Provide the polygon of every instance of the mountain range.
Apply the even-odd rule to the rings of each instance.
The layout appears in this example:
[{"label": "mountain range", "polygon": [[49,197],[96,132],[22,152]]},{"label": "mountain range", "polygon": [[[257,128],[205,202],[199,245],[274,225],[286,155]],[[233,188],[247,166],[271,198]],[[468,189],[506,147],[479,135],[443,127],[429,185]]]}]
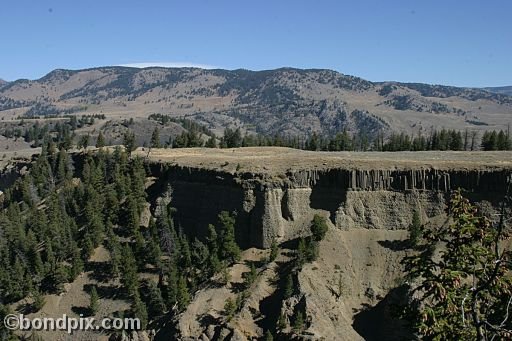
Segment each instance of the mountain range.
[{"label": "mountain range", "polygon": [[144,119],[155,112],[192,119],[216,132],[228,127],[238,127],[247,132],[301,136],[316,132],[330,135],[340,131],[363,132],[371,136],[379,132],[403,131],[409,133],[427,132],[439,128],[480,130],[503,129],[512,121],[512,87],[478,89],[416,83],[384,82],[372,82],[330,70],[285,68],[262,71],[183,68],[160,68],[99,67],[85,70],[68,70],[58,69],[37,80],[0,81],[0,117],[3,121],[22,117],[70,114],[104,114],[109,120],[122,120],[127,118]]}]

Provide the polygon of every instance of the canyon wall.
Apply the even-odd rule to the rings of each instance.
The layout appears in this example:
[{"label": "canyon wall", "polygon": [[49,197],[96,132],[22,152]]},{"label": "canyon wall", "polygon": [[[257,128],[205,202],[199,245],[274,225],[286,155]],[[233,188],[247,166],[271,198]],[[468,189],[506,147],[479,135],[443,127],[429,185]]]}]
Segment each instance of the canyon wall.
[{"label": "canyon wall", "polygon": [[188,167],[155,162],[150,164],[151,173],[157,180],[150,190],[155,197],[169,196],[171,206],[176,207],[175,220],[186,232],[204,238],[209,223],[216,223],[218,214],[224,210],[237,212],[237,239],[242,246],[268,247],[274,237],[279,241],[289,240],[307,232],[312,217],[318,213],[326,216],[340,229],[360,228],[398,230],[407,228],[411,221],[414,210],[419,210],[424,222],[443,218],[447,198],[452,189],[463,188],[473,200],[495,205],[503,195],[506,182],[511,173],[510,169],[491,168],[485,169],[463,169],[443,170],[431,168],[411,169],[347,169],[339,168],[290,171],[279,174],[240,172],[228,172],[196,167]]}]

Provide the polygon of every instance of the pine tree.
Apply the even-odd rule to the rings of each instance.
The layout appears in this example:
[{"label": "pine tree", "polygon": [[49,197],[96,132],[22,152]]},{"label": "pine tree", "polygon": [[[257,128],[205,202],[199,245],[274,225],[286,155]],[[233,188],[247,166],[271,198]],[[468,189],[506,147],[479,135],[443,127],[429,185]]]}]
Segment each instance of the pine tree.
[{"label": "pine tree", "polygon": [[219,259],[219,253],[218,240],[219,238],[214,226],[210,224],[208,228],[207,244],[209,251],[209,258],[208,263],[212,274],[216,273],[220,271],[222,267],[222,265]]},{"label": "pine tree", "polygon": [[33,298],[33,305],[35,312],[37,312],[41,310],[44,306],[46,303],[44,296],[39,290],[35,289],[33,292],[32,296]]},{"label": "pine tree", "polygon": [[224,314],[228,322],[231,321],[235,314],[237,309],[236,303],[234,301],[230,296],[226,301],[224,307]]},{"label": "pine tree", "polygon": [[303,330],[304,326],[304,320],[303,313],[300,311],[298,311],[295,316],[294,322],[292,327],[295,332],[300,332]]},{"label": "pine tree", "polygon": [[285,285],[283,293],[284,297],[284,299],[288,299],[289,298],[293,295],[294,289],[294,287],[293,278],[291,274],[288,274],[286,278]]},{"label": "pine tree", "polygon": [[131,154],[136,148],[135,134],[131,131],[126,131],[123,138],[123,144],[128,155],[132,155]]},{"label": "pine tree", "polygon": [[90,315],[92,316],[96,315],[97,312],[99,307],[99,297],[96,288],[96,286],[92,286],[90,293],[90,297],[89,310]]},{"label": "pine tree", "polygon": [[315,241],[320,241],[324,238],[326,233],[328,229],[327,223],[325,218],[317,214],[315,214],[315,215],[312,222],[311,229],[312,234]]},{"label": "pine tree", "polygon": [[71,267],[70,276],[73,281],[84,269],[84,265],[80,252],[80,250],[76,244],[75,243],[73,253],[71,257]]},{"label": "pine tree", "polygon": [[212,135],[207,141],[205,145],[206,148],[217,148],[217,144],[215,135]]},{"label": "pine tree", "polygon": [[55,270],[51,276],[52,289],[53,289],[55,293],[61,293],[64,289],[64,288],[63,284],[67,282],[69,278],[69,274],[66,267],[62,264],[58,263]]},{"label": "pine tree", "polygon": [[105,144],[105,139],[103,133],[100,131],[97,138],[96,145],[95,143],[96,148],[101,148],[105,147],[106,143]]},{"label": "pine tree", "polygon": [[135,318],[137,318],[140,320],[141,328],[143,331],[146,327],[148,322],[148,314],[146,305],[143,303],[138,294],[134,296],[133,301],[131,307],[132,312]]},{"label": "pine tree", "polygon": [[228,259],[232,262],[235,262],[239,260],[241,255],[241,251],[235,240],[235,214],[230,214],[226,211],[222,211],[219,215],[219,219],[221,227],[220,239],[221,241],[220,249],[220,253],[223,259]]},{"label": "pine tree", "polygon": [[152,134],[150,142],[150,147],[153,148],[159,148],[161,147],[160,138],[160,133],[158,127],[155,127]]},{"label": "pine tree", "polygon": [[90,138],[89,134],[81,136],[78,144],[78,148],[80,149],[84,149],[84,152],[87,147],[88,147]]},{"label": "pine tree", "polygon": [[277,329],[282,331],[283,330],[287,327],[286,319],[285,315],[281,313],[279,316],[278,320],[276,324]]},{"label": "pine tree", "polygon": [[273,238],[271,244],[270,250],[269,261],[272,262],[277,258],[279,251],[279,247],[275,238]]},{"label": "pine tree", "polygon": [[123,284],[125,288],[129,295],[135,296],[138,291],[139,283],[137,273],[137,266],[130,245],[124,245],[122,252],[122,271],[121,275]]},{"label": "pine tree", "polygon": [[298,243],[297,252],[297,256],[295,261],[296,265],[296,267],[300,269],[306,262],[307,256],[306,243],[304,238],[300,238]]},{"label": "pine tree", "polygon": [[184,276],[179,276],[179,278],[177,284],[177,288],[176,299],[178,304],[178,308],[181,312],[182,311],[187,307],[190,301],[190,296],[186,282],[186,280]]},{"label": "pine tree", "polygon": [[150,281],[147,286],[148,292],[148,302],[149,312],[150,316],[154,317],[158,317],[163,315],[166,310],[166,308],[160,289],[156,286],[154,282]]},{"label": "pine tree", "polygon": [[60,182],[67,180],[71,178],[71,174],[69,169],[68,166],[69,162],[69,158],[68,155],[64,149],[60,149],[58,156],[57,167],[57,180]]}]

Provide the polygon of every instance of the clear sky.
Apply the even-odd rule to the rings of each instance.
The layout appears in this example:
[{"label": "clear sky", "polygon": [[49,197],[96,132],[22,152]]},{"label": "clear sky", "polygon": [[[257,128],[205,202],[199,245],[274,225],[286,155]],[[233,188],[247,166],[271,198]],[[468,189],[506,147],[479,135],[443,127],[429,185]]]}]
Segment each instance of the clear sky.
[{"label": "clear sky", "polygon": [[287,66],[303,68],[328,68],[374,81],[391,80],[467,86],[493,86],[512,85],[512,1],[508,0],[373,0],[332,1],[324,0],[218,0],[146,1],[90,0],[0,0],[0,78],[11,80],[22,78],[36,79],[56,68],[76,69],[99,66],[141,63],[176,65],[194,64],[229,69],[243,68],[257,70]]}]

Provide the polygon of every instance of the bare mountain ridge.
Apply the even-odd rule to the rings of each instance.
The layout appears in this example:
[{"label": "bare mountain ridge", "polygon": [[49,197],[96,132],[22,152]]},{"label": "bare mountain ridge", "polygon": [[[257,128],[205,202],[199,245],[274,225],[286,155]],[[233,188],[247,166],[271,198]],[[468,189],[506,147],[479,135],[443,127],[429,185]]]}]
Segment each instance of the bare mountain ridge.
[{"label": "bare mountain ridge", "polygon": [[0,87],[0,116],[9,119],[17,118],[21,115],[38,116],[77,113],[102,113],[112,119],[123,119],[129,117],[146,117],[154,112],[179,116],[187,115],[214,130],[222,130],[225,126],[240,127],[246,131],[268,134],[281,134],[302,136],[316,132],[332,134],[345,129],[352,132],[363,131],[372,137],[379,131],[429,132],[431,128],[476,129],[502,129],[510,122],[512,111],[512,97],[480,89],[409,83],[388,82],[375,83],[329,70],[317,69],[306,70],[289,68],[263,71],[235,70],[207,70],[192,68],[162,68],[158,67],[142,69],[121,67],[102,67],[83,70],[55,70],[38,80],[17,80]]},{"label": "bare mountain ridge", "polygon": [[503,86],[501,87],[491,87],[483,88],[486,90],[495,93],[502,94],[510,96],[512,96],[512,86]]}]

